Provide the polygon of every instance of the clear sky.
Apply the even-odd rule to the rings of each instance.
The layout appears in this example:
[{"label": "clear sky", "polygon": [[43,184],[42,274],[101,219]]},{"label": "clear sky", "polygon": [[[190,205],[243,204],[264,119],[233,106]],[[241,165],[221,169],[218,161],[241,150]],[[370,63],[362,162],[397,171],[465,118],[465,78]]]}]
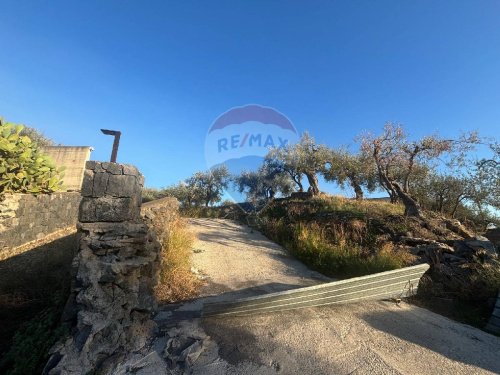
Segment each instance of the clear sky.
[{"label": "clear sky", "polygon": [[403,122],[412,135],[419,136],[437,131],[446,136],[456,135],[458,130],[479,130],[481,134],[500,138],[500,1],[263,1],[18,1],[0,0],[0,115],[10,121],[36,127],[59,143],[67,145],[88,145],[94,147],[93,160],[109,159],[112,138],[101,134],[99,128],[119,129],[123,132],[118,161],[137,165],[145,175],[147,185],[159,187],[171,184],[205,167],[204,144],[207,129],[218,116],[232,107],[255,103],[275,108],[285,114],[300,132],[308,130],[319,142],[334,145],[351,143],[355,135],[365,130],[379,131],[387,120]]}]

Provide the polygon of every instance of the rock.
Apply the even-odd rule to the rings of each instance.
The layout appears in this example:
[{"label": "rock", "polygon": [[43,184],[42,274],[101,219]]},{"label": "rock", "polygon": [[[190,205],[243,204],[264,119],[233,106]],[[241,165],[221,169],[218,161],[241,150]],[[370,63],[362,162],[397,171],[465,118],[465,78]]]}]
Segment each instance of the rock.
[{"label": "rock", "polygon": [[436,264],[442,261],[443,257],[443,254],[450,254],[454,253],[454,249],[448,245],[434,241],[434,242],[427,244],[421,245],[411,248],[410,252],[416,255],[421,256],[425,254],[431,263],[432,264]]},{"label": "rock", "polygon": [[466,245],[470,248],[475,251],[482,250],[480,249],[485,250],[488,254],[493,256],[497,255],[495,246],[488,239],[484,237],[479,236],[471,240],[466,240],[464,241]]},{"label": "rock", "polygon": [[110,375],[133,375],[131,374],[140,375],[166,375],[171,373],[167,370],[167,366],[164,360],[154,350],[145,355],[140,355],[136,354],[131,356],[121,363],[118,363],[110,373]]},{"label": "rock", "polygon": [[201,341],[196,341],[191,345],[183,350],[178,359],[184,362],[185,362],[187,366],[192,366],[201,354],[203,350],[203,346]]},{"label": "rock", "polygon": [[91,197],[93,194],[93,182],[92,182],[94,175],[93,171],[91,170],[86,169],[84,172],[83,182],[82,184],[81,195],[84,197]]},{"label": "rock", "polygon": [[113,175],[119,175],[123,174],[123,169],[122,165],[115,163],[108,162],[104,162],[103,164],[102,162],[102,168],[106,170],[109,173]]},{"label": "rock", "polygon": [[453,219],[444,219],[445,224],[447,229],[448,229],[461,236],[465,238],[469,238],[473,236],[473,234],[462,225],[459,220]]},{"label": "rock", "polygon": [[[109,178],[109,174],[107,173],[94,173],[93,180],[92,197],[102,197],[106,195],[107,186]],[[85,190],[89,190],[89,187],[86,187]]]},{"label": "rock", "polygon": [[494,244],[493,245],[498,249],[496,250],[500,249],[500,228],[493,228],[487,230],[484,236],[490,241]]},{"label": "rock", "polygon": [[471,260],[473,256],[473,250],[469,247],[466,245],[465,241],[461,240],[459,241],[455,241],[453,245],[453,247],[455,251],[455,255],[456,255],[463,258]]},{"label": "rock", "polygon": [[451,263],[463,263],[467,262],[465,259],[455,255],[447,253],[446,252],[443,256],[443,259],[448,262]]},{"label": "rock", "polygon": [[131,220],[137,220],[138,216],[138,212],[134,212],[133,208],[135,205],[131,198],[118,198],[103,196],[104,197],[97,198],[83,197],[81,203],[79,215],[79,220],[82,222],[119,222]]},{"label": "rock", "polygon": [[107,194],[116,197],[133,197],[140,189],[136,176],[124,175],[110,175],[107,188]]},{"label": "rock", "polygon": [[467,260],[468,261],[489,261],[490,259],[494,259],[498,257],[497,253],[495,248],[491,242],[486,240],[485,242],[483,239],[485,237],[473,237],[472,239],[457,241],[454,242],[455,255]]},{"label": "rock", "polygon": [[423,238],[415,237],[404,236],[400,236],[398,241],[411,245],[431,244],[436,244],[437,242],[438,241]]}]

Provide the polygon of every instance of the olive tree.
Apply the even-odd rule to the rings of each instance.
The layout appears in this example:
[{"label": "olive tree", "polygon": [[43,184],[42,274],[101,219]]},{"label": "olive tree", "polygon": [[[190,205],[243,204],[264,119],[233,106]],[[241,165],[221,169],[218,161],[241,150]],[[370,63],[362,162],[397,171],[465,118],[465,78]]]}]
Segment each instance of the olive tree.
[{"label": "olive tree", "polygon": [[188,207],[201,204],[201,191],[194,186],[190,187],[185,180],[180,182],[164,188],[159,192],[159,196],[162,197],[168,196],[176,198],[179,202],[182,207]]},{"label": "olive tree", "polygon": [[449,215],[454,218],[461,204],[462,205],[473,196],[473,192],[469,179],[462,175],[440,174],[430,172],[423,178],[418,179],[415,183],[413,190],[413,194],[418,200],[422,207],[441,213]]},{"label": "olive tree", "polygon": [[40,130],[31,127],[25,126],[24,127],[19,134],[22,136],[26,136],[30,138],[32,142],[37,144],[38,146],[43,147],[50,146],[54,146],[55,142],[50,138],[49,138],[43,134]]},{"label": "olive tree", "polygon": [[475,162],[470,175],[470,182],[474,191],[473,198],[474,203],[480,208],[484,205],[488,205],[493,207],[498,210],[500,207],[500,143],[497,141],[493,141],[488,145],[491,153],[490,157],[479,159],[481,160]]},{"label": "olive tree", "polygon": [[285,172],[275,168],[269,164],[265,163],[256,171],[244,171],[239,175],[234,177],[234,183],[237,189],[241,193],[245,193],[248,201],[266,201],[275,198],[276,195],[287,195],[294,191],[294,183],[290,175]]},{"label": "olive tree", "polygon": [[376,165],[380,185],[386,189],[391,195],[399,198],[405,206],[405,215],[423,217],[423,212],[417,199],[411,192],[412,180],[418,167],[436,167],[440,157],[456,155],[456,159],[460,160],[466,151],[474,144],[478,142],[477,134],[473,133],[463,136],[456,140],[450,139],[443,139],[436,135],[424,137],[415,141],[409,140],[401,124],[387,122],[384,127],[382,134],[378,136],[367,134],[360,137],[362,153],[367,157],[372,157]]},{"label": "olive tree", "polygon": [[221,166],[215,167],[207,171],[198,172],[186,180],[187,188],[195,193],[193,199],[201,201],[207,207],[221,201],[224,190],[228,187],[230,180],[230,175],[227,166]]},{"label": "olive tree", "polygon": [[355,193],[357,200],[362,200],[364,196],[363,187],[371,192],[375,190],[377,181],[376,176],[376,167],[372,160],[364,155],[351,153],[343,146],[338,148],[327,150],[326,165],[323,175],[326,181],[332,181],[337,183],[343,188],[347,185],[351,186]]},{"label": "olive tree", "polygon": [[287,172],[298,187],[300,191],[303,191],[301,181],[302,175],[306,177],[309,184],[309,192],[314,196],[320,193],[318,182],[318,175],[324,171],[328,150],[326,146],[316,144],[315,140],[306,131],[298,143],[280,148],[275,148],[271,150],[267,157],[270,163]]}]

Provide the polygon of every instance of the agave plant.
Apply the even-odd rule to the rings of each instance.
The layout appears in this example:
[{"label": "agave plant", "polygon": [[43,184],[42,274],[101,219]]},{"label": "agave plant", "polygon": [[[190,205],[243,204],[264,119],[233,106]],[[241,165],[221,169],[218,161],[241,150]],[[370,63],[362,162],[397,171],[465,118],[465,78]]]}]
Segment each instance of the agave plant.
[{"label": "agave plant", "polygon": [[57,168],[53,161],[47,156],[42,154],[39,149],[37,143],[33,142],[29,137],[21,134],[23,126],[5,122],[0,119],[0,194],[7,192],[30,193],[50,193],[61,189],[62,185],[63,168]]}]

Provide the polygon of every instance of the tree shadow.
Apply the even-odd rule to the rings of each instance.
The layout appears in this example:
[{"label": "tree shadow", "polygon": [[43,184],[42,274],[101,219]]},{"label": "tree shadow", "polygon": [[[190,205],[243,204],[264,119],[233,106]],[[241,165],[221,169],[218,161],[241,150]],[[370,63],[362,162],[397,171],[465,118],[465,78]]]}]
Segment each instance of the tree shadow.
[{"label": "tree shadow", "polygon": [[[412,306],[411,310],[405,309],[397,310],[375,311],[361,315],[362,319],[372,327],[379,330],[442,355],[450,359],[496,373],[500,373],[500,360],[498,356],[500,349],[500,338],[496,337],[471,326],[459,323],[424,309]],[[488,351],[492,355],[487,355]]]}]

